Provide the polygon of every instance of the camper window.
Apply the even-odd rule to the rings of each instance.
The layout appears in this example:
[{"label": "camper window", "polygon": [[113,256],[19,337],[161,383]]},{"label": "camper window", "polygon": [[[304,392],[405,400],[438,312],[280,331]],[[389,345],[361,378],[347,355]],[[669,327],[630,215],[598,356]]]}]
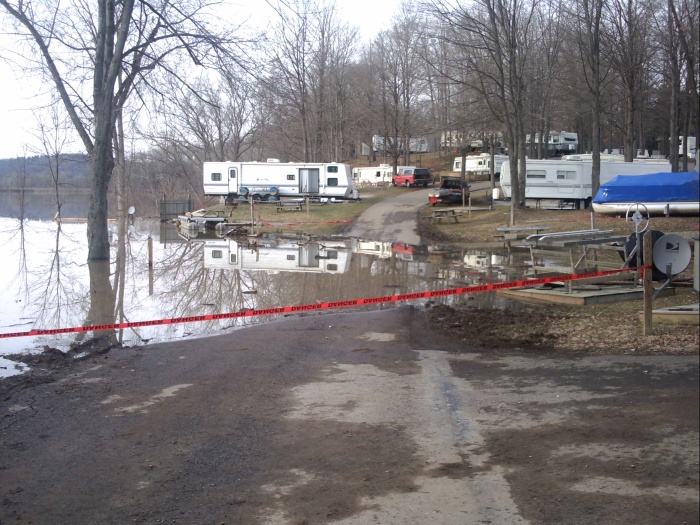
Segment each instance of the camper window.
[{"label": "camper window", "polygon": [[327,268],[328,271],[337,271],[338,269],[338,265],[336,264],[328,264],[326,268]]},{"label": "camper window", "polygon": [[575,180],[576,178],[576,173],[577,172],[573,171],[557,170],[557,179],[560,180]]},{"label": "camper window", "polygon": [[234,168],[233,168],[229,170],[229,178],[231,179],[235,179],[236,177],[236,171],[238,171]]},{"label": "camper window", "polygon": [[212,173],[211,176],[211,180],[214,181],[221,181],[222,179],[222,174],[220,173]]},{"label": "camper window", "polygon": [[335,250],[328,250],[327,253],[327,258],[330,259],[338,259],[338,252]]},{"label": "camper window", "polygon": [[212,250],[212,258],[215,259],[219,259],[223,257],[223,253],[222,250]]},{"label": "camper window", "polygon": [[327,185],[330,186],[338,186],[338,178],[328,178],[327,181]]},{"label": "camper window", "polygon": [[294,255],[287,255],[286,258],[287,260],[292,261],[296,260],[296,256]]},{"label": "camper window", "polygon": [[337,173],[338,171],[338,166],[328,166],[327,169],[328,172],[331,173]]},{"label": "camper window", "polygon": [[295,180],[295,175],[293,174],[288,174],[287,176],[287,180]]},{"label": "camper window", "polygon": [[526,178],[529,179],[545,179],[546,177],[546,170],[528,170],[526,173]]}]

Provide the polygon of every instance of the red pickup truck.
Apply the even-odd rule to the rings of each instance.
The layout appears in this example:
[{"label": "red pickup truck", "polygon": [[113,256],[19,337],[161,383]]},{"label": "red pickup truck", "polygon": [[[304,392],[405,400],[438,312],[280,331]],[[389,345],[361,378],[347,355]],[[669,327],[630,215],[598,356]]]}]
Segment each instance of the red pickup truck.
[{"label": "red pickup truck", "polygon": [[398,174],[394,175],[392,180],[393,186],[403,186],[407,187],[414,186],[420,186],[427,187],[428,184],[433,184],[433,180],[431,175],[429,169],[425,168],[409,167],[403,167],[398,169]]}]

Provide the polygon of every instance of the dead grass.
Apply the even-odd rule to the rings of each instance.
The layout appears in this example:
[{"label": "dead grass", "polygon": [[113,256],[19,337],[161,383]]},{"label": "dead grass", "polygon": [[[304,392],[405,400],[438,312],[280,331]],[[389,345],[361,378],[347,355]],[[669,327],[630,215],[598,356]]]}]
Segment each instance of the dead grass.
[{"label": "dead grass", "polygon": [[[697,354],[700,348],[699,325],[673,325],[653,324],[652,335],[644,336],[639,315],[643,308],[642,301],[626,301],[617,303],[591,306],[529,305],[517,309],[497,310],[434,308],[429,316],[434,326],[452,333],[471,347],[563,354],[587,355],[620,354],[644,355],[659,354],[668,355]],[[469,246],[503,246],[493,240],[497,227],[509,225],[510,209],[502,205],[491,211],[472,212],[471,217],[463,216],[458,224],[431,225],[429,221],[430,209],[426,208],[421,211],[421,223],[424,235],[434,240]],[[589,210],[547,210],[525,209],[516,211],[516,225],[548,225],[551,232],[585,230],[594,227],[622,235],[630,235],[633,231],[623,217],[597,215],[593,226]],[[695,262],[691,261],[689,268],[674,278],[675,295],[654,300],[653,309],[659,309],[697,303],[698,298],[691,289],[692,273]],[[678,233],[688,239],[699,236],[698,217],[652,217],[650,228],[666,233]],[[486,197],[472,198],[472,206],[488,206]]]},{"label": "dead grass", "polygon": [[[360,190],[361,201],[348,201],[337,203],[303,205],[301,211],[286,210],[278,212],[276,203],[258,203],[254,205],[253,214],[257,223],[262,225],[262,229],[258,229],[259,232],[298,231],[313,235],[326,235],[339,234],[363,212],[371,206],[382,200],[396,195],[406,189],[389,187],[380,191],[375,188],[364,191]],[[251,209],[247,203],[241,203],[229,218],[234,222],[251,222]],[[208,209],[213,211],[225,209],[221,206],[213,206]]]}]

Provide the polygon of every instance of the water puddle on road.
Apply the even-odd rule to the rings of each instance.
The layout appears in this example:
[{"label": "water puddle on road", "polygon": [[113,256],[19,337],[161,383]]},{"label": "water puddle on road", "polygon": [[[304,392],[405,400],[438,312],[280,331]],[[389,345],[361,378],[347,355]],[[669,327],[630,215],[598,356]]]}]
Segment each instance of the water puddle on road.
[{"label": "water puddle on road", "polygon": [[[253,237],[227,237],[215,231],[183,230],[173,225],[144,220],[123,228],[111,225],[113,259],[104,271],[103,287],[96,285],[95,270],[86,264],[86,225],[30,220],[0,219],[0,241],[5,248],[0,284],[4,300],[0,305],[1,333],[24,332],[36,329],[52,329],[101,324],[147,321],[303,305],[413,293],[516,280],[526,277],[530,266],[529,253],[521,251],[494,253],[438,245],[420,246],[336,236],[312,236],[301,233],[268,233]],[[209,335],[274,319],[276,315],[259,316],[122,329],[115,335],[125,346]],[[40,349],[45,345],[65,351],[85,334],[68,333],[0,339],[0,355]],[[453,295],[434,299],[434,303],[455,305],[467,303],[484,308],[503,308],[507,303],[492,292],[466,295]],[[397,303],[385,303],[361,308],[391,308]],[[413,304],[426,304],[425,298]]]}]

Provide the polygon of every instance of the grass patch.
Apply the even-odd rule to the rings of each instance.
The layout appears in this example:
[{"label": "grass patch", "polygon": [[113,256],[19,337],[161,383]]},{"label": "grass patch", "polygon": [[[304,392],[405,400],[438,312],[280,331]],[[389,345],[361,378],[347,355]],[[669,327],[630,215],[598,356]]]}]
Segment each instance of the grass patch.
[{"label": "grass patch", "polygon": [[[253,210],[253,215],[257,223],[256,232],[302,231],[307,234],[314,235],[330,235],[339,234],[346,230],[353,221],[368,208],[380,201],[394,196],[407,190],[400,188],[388,187],[384,189],[371,189],[360,192],[360,201],[350,201],[323,204],[313,203],[309,205],[303,204],[301,211],[291,210],[278,211],[277,203],[255,203]],[[251,212],[250,205],[242,202],[232,213],[229,217],[230,222],[251,222]],[[224,210],[224,206],[211,206],[207,210],[215,211]]]}]

